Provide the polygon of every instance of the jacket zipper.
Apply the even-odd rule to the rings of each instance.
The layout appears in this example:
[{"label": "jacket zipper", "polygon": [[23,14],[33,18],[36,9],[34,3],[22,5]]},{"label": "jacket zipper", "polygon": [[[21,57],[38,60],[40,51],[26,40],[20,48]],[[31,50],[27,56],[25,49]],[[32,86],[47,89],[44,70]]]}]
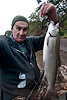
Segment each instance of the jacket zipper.
[{"label": "jacket zipper", "polygon": [[28,59],[21,51],[15,48],[14,49],[14,50],[24,55],[26,59]]},{"label": "jacket zipper", "polygon": [[30,61],[30,64],[34,70],[34,66]]},{"label": "jacket zipper", "polygon": [[[15,48],[14,49],[14,50],[24,55],[25,58],[28,59],[21,51]],[[34,64],[30,62],[30,64],[34,70]]]},{"label": "jacket zipper", "polygon": [[[15,48],[13,49],[20,53],[24,55],[27,60],[27,58],[22,52]],[[34,68],[34,64],[30,62],[29,64],[31,65],[34,72],[35,74]],[[35,81],[35,83],[36,83],[36,82]]]},{"label": "jacket zipper", "polygon": [[[26,58],[27,58],[21,51],[15,48],[14,49],[14,50],[24,55],[25,57]],[[30,61],[30,65],[34,68],[34,63],[33,65]]]}]

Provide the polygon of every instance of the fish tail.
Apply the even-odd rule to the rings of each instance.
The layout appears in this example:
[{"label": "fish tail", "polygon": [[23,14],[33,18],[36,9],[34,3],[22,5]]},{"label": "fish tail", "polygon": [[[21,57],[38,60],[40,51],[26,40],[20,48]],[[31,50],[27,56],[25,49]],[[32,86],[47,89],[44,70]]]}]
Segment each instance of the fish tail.
[{"label": "fish tail", "polygon": [[47,90],[47,91],[45,95],[42,100],[51,100],[53,98],[59,99],[59,97],[56,91],[57,90],[50,91],[52,90]]}]

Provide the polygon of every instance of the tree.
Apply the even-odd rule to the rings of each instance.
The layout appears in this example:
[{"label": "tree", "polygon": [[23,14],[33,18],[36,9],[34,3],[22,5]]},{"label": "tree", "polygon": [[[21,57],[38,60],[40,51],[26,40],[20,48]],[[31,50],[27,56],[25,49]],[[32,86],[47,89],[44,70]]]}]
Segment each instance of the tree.
[{"label": "tree", "polygon": [[[41,18],[40,15],[40,11],[38,10],[39,6],[38,9],[37,7],[35,13],[33,13],[29,16],[30,28],[31,31],[29,32],[31,32],[38,29],[39,31],[39,28],[44,28],[45,24],[46,26],[46,22],[47,22],[45,18]],[[67,0],[48,0],[48,2],[51,1],[56,7],[56,11],[57,9],[58,16],[60,20],[61,22],[62,20],[62,18],[64,22],[67,18]]]},{"label": "tree", "polygon": [[35,12],[30,15],[29,18],[29,22],[31,26],[32,23],[34,27],[37,28],[37,29],[41,27],[42,29],[44,27],[46,23],[46,19],[41,17],[40,18],[40,13],[38,9],[38,7],[37,7]]},{"label": "tree", "polygon": [[54,5],[56,6],[57,12],[59,16],[66,14],[67,14],[67,0],[51,0]]}]

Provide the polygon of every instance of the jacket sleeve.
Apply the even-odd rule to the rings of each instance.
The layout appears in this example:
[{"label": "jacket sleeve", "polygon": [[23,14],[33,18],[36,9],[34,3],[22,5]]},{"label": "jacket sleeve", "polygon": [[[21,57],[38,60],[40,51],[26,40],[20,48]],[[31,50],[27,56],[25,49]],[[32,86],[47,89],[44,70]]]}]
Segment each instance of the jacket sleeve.
[{"label": "jacket sleeve", "polygon": [[45,39],[45,35],[41,36],[33,36],[29,37],[29,38],[33,45],[35,52],[36,52],[43,49],[44,39]]}]

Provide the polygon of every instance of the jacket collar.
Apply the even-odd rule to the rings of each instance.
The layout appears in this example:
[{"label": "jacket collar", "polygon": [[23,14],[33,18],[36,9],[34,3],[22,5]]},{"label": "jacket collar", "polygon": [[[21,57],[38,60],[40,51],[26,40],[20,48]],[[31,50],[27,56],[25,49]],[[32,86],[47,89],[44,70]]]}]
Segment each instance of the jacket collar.
[{"label": "jacket collar", "polygon": [[18,44],[13,41],[10,37],[6,36],[6,38],[9,44],[10,45],[17,49],[18,49]]},{"label": "jacket collar", "polygon": [[[18,43],[17,43],[10,38],[11,37],[6,36],[6,38],[9,44],[10,45],[17,49],[20,49],[18,47]],[[30,43],[29,45],[27,38],[24,42],[24,43],[28,49],[32,49],[30,47]]]}]

